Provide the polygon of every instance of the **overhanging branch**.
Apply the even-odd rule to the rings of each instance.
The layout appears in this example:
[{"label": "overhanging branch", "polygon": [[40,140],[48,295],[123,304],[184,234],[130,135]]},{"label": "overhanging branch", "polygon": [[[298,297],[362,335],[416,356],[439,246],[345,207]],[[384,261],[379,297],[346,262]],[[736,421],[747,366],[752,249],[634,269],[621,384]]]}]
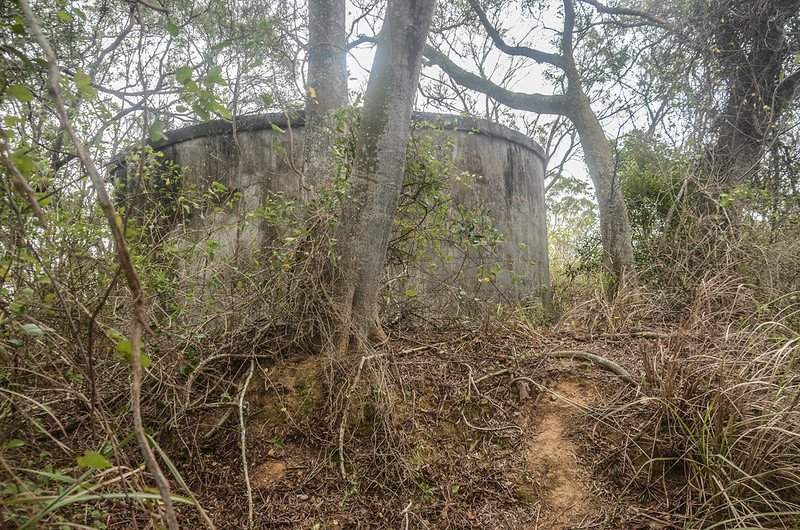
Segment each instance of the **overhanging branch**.
[{"label": "overhanging branch", "polygon": [[544,52],[540,50],[524,46],[512,46],[505,42],[499,31],[489,20],[485,12],[481,7],[478,0],[468,0],[469,4],[477,15],[481,23],[494,44],[501,51],[509,55],[527,57],[539,63],[546,63],[564,70],[564,60],[560,55]]},{"label": "overhanging branch", "polygon": [[640,18],[654,25],[667,29],[674,29],[673,25],[668,21],[657,16],[640,10],[622,7],[614,7],[602,4],[596,0],[579,0],[594,7],[599,13],[612,15],[625,16]]},{"label": "overhanging branch", "polygon": [[430,64],[438,66],[457,83],[466,88],[480,92],[511,108],[543,114],[553,114],[564,115],[567,110],[567,96],[559,95],[529,94],[512,91],[504,88],[487,79],[478,76],[460,67],[442,53],[430,46],[426,46],[424,54]]}]

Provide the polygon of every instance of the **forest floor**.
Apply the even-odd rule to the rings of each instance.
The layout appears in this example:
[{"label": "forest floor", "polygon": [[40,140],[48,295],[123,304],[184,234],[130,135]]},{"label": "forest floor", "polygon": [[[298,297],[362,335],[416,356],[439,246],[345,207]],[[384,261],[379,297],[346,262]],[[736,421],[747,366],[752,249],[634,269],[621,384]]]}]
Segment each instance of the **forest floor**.
[{"label": "forest floor", "polygon": [[[246,395],[246,448],[255,528],[337,529],[342,528],[491,528],[528,529],[607,528],[671,528],[675,526],[659,502],[624,483],[615,470],[626,454],[616,448],[625,437],[620,426],[610,430],[603,414],[616,404],[634,402],[640,390],[593,363],[548,355],[553,352],[580,350],[617,362],[639,380],[644,361],[668,333],[585,336],[569,331],[534,330],[520,326],[396,334],[377,356],[366,360],[346,409],[339,392],[340,417],[333,425],[320,414],[321,403],[334,399],[320,382],[339,373],[352,385],[359,359],[341,366],[299,355],[257,365]],[[208,438],[204,449],[176,458],[196,495],[213,520],[224,528],[245,528],[249,504],[242,470],[241,429],[234,415]],[[192,420],[198,439],[221,422],[222,412]],[[346,478],[341,475],[339,448],[343,448]],[[341,416],[349,419],[341,429]]]}]

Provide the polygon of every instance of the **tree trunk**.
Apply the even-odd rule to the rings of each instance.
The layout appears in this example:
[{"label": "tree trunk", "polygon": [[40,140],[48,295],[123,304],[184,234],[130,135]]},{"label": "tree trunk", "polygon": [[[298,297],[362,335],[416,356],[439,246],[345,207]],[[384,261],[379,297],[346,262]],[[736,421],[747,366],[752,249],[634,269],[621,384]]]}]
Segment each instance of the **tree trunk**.
[{"label": "tree trunk", "polygon": [[[511,108],[531,112],[565,116],[573,123],[578,133],[584,153],[588,171],[595,187],[600,219],[600,229],[604,254],[604,267],[611,277],[612,288],[618,288],[624,281],[635,282],[636,274],[628,213],[616,175],[614,160],[609,143],[601,124],[591,107],[591,103],[582,85],[582,76],[575,63],[573,38],[575,17],[573,0],[563,0],[564,12],[564,29],[560,44],[562,52],[558,55],[525,46],[513,46],[503,40],[502,34],[491,22],[477,0],[468,0],[472,9],[477,15],[496,47],[510,56],[522,56],[541,64],[549,64],[563,71],[568,81],[568,87],[565,93],[552,95],[544,94],[515,92],[469,72],[457,65],[445,55],[432,47],[426,47],[425,54],[430,62],[437,65],[459,85],[482,93]],[[625,14],[652,19],[646,13],[622,9]],[[597,5],[598,9],[606,13],[609,9]]]},{"label": "tree trunk", "polygon": [[309,22],[308,71],[304,146],[303,155],[303,172],[305,176],[305,192],[313,200],[316,196],[316,191],[321,184],[332,181],[336,170],[336,162],[331,149],[330,130],[334,124],[332,120],[332,113],[348,104],[347,85],[345,11],[345,0],[308,0]]},{"label": "tree trunk", "polygon": [[704,7],[712,11],[703,13],[711,23],[707,31],[713,49],[717,51],[712,56],[724,84],[721,88],[727,92],[725,105],[715,124],[717,140],[708,150],[700,165],[708,184],[708,190],[715,199],[728,189],[749,181],[761,168],[761,162],[770,143],[776,135],[776,128],[783,113],[796,97],[800,69],[787,76],[783,69],[792,53],[790,31],[800,9],[800,0],[767,0],[753,3],[740,0]]},{"label": "tree trunk", "polygon": [[634,280],[635,264],[631,240],[629,219],[620,184],[616,174],[614,160],[609,142],[595,113],[591,108],[589,98],[581,93],[570,94],[567,115],[575,126],[581,142],[589,175],[593,182],[598,205],[601,237],[604,253],[604,266],[611,275],[616,285],[627,279]]},{"label": "tree trunk", "polygon": [[390,0],[379,39],[377,50],[366,93],[350,185],[350,197],[344,202],[336,235],[338,254],[340,258],[340,273],[336,280],[334,295],[340,320],[334,345],[340,351],[347,348],[351,339],[380,339],[383,333],[377,318],[377,304],[390,233],[400,196],[414,96],[416,92],[424,48],[436,0]]}]

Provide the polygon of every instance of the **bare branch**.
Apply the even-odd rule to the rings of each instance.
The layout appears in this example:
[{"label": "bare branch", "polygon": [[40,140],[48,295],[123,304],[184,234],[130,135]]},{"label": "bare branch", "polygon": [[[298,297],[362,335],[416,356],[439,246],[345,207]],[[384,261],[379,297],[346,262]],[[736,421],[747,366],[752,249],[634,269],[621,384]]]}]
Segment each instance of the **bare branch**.
[{"label": "bare branch", "polygon": [[640,10],[622,7],[614,7],[601,4],[598,0],[579,0],[594,7],[599,13],[612,15],[627,16],[641,18],[651,23],[652,24],[663,28],[672,30],[675,27],[670,22],[652,14]]},{"label": "bare branch", "polygon": [[356,39],[350,42],[346,45],[346,49],[349,51],[361,45],[366,43],[377,44],[378,40],[377,37],[365,36],[361,35]]},{"label": "bare branch", "polygon": [[461,68],[439,51],[430,46],[426,46],[424,54],[430,64],[438,66],[457,83],[462,86],[485,94],[506,106],[520,110],[548,114],[566,114],[567,98],[562,95],[547,95],[535,93],[531,94],[515,92],[504,88],[487,79],[478,76]]},{"label": "bare branch", "polygon": [[123,0],[130,4],[140,4],[150,9],[160,12],[165,13],[169,13],[168,9],[162,6],[153,4],[147,0]]},{"label": "bare branch", "polygon": [[564,58],[560,55],[544,52],[540,50],[524,46],[512,46],[506,43],[502,37],[499,31],[489,20],[485,12],[481,7],[478,0],[468,0],[469,4],[477,15],[481,23],[494,44],[500,50],[509,55],[527,57],[539,63],[547,63],[562,69],[564,68]]}]

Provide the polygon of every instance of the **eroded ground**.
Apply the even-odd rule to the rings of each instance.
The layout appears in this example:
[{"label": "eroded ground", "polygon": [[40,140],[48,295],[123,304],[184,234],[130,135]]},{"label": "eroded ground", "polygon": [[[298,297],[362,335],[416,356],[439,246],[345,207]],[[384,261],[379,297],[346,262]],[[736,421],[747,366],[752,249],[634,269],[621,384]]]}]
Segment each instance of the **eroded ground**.
[{"label": "eroded ground", "polygon": [[[247,452],[257,528],[507,528],[511,529],[624,528],[667,528],[636,515],[643,511],[618,497],[618,490],[593,473],[594,449],[586,435],[586,416],[617,393],[631,391],[618,377],[587,362],[549,358],[547,352],[580,348],[618,361],[635,374],[639,369],[629,341],[584,341],[578,336],[513,329],[488,329],[395,337],[380,356],[365,364],[356,396],[372,395],[367,401],[355,397],[347,407],[343,444],[347,478],[342,478],[339,465],[340,417],[333,421],[321,412],[329,402],[341,413],[343,398],[320,381],[333,380],[352,382],[358,359],[337,366],[325,361],[289,356],[275,363],[260,365],[247,394]],[[224,423],[201,454],[193,455],[191,480],[204,506],[224,528],[242,528],[246,524],[247,500],[242,476],[238,425],[234,418]],[[527,378],[525,397],[514,379]],[[200,419],[212,426],[218,419]]]}]

